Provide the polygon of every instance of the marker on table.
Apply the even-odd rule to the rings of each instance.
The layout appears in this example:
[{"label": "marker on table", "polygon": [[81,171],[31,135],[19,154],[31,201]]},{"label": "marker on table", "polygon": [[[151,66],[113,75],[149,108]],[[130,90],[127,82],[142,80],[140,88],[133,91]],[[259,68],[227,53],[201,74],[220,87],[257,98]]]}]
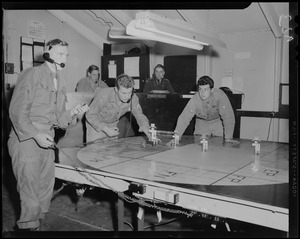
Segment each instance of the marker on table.
[{"label": "marker on table", "polygon": [[256,155],[260,154],[260,141],[258,137],[256,137],[251,141],[253,141],[252,146],[256,147],[253,149],[255,150],[254,153]]},{"label": "marker on table", "polygon": [[204,136],[202,136],[200,140],[200,144],[202,144],[202,152],[204,152],[208,151],[208,141],[206,137]]}]

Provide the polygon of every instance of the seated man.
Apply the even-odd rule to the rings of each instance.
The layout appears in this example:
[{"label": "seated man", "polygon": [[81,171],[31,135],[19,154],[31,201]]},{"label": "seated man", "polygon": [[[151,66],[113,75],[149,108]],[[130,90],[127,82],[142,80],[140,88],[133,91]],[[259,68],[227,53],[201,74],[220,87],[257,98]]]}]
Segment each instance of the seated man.
[{"label": "seated man", "polygon": [[[235,118],[233,109],[229,100],[225,93],[221,90],[214,87],[214,82],[209,76],[203,76],[199,78],[197,84],[198,92],[191,98],[182,112],[178,119],[177,124],[175,131],[179,136],[179,140],[181,138],[186,128],[189,124],[193,117],[196,115],[196,121],[195,126],[194,135],[200,135],[205,136],[209,135],[216,136],[221,136],[225,138],[225,142],[237,144],[240,142],[232,139],[235,123]],[[166,144],[169,146],[173,146],[175,140],[173,139]]]},{"label": "seated man", "polygon": [[[75,91],[77,92],[84,93],[84,100],[85,103],[89,104],[94,94],[104,88],[109,86],[103,81],[100,78],[99,68],[95,65],[90,65],[87,70],[87,77],[83,78],[77,83]],[[86,132],[85,125],[85,115],[80,115],[76,124],[71,126],[64,132],[58,132],[61,134],[65,133],[62,138],[60,134],[59,137],[58,147],[62,148],[71,148],[71,147],[84,145],[86,141],[86,137],[85,132]],[[79,100],[83,100],[83,99],[78,99],[77,95],[80,93],[68,93],[68,104],[72,104],[74,100],[74,102]]]},{"label": "seated man", "polygon": [[164,66],[160,64],[158,64],[154,69],[154,74],[153,72],[152,78],[146,80],[143,91],[143,93],[150,93],[154,90],[162,90],[167,91],[170,93],[176,93],[168,79],[164,78],[165,73]]},{"label": "seated man", "polygon": [[99,68],[95,65],[91,65],[87,70],[87,76],[84,78],[80,79],[76,86],[75,92],[91,92],[93,93],[98,91],[103,88],[108,87],[106,83],[100,79],[100,77]]},{"label": "seated man", "polygon": [[115,137],[119,134],[119,130],[117,125],[121,116],[122,116],[127,112],[131,111],[135,117],[139,126],[139,132],[144,132],[148,138],[150,137],[149,130],[149,122],[147,118],[143,113],[137,96],[133,90],[134,86],[134,82],[132,78],[125,74],[120,74],[116,79],[115,83],[115,87],[111,87],[105,88],[98,92],[90,105],[90,110],[86,114],[86,130],[87,142],[96,141],[94,140],[110,137]]}]

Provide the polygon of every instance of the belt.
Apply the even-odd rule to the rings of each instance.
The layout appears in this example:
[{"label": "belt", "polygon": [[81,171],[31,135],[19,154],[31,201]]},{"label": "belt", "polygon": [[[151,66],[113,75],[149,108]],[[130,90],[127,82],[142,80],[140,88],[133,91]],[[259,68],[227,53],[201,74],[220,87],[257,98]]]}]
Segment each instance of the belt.
[{"label": "belt", "polygon": [[47,130],[51,130],[55,128],[57,128],[59,127],[55,125],[51,125],[43,123],[36,122],[32,122],[32,123],[36,128],[41,129]]},{"label": "belt", "polygon": [[220,117],[212,119],[207,119],[201,118],[196,116],[196,118],[201,120],[211,122],[220,120]]}]

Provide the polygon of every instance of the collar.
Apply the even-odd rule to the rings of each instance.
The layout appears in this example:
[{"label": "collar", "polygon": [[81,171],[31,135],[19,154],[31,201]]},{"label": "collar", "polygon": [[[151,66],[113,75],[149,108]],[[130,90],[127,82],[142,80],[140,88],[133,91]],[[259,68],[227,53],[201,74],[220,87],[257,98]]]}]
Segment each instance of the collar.
[{"label": "collar", "polygon": [[54,77],[59,78],[58,76],[59,75],[55,73],[51,71],[51,70],[45,61],[41,66],[41,68],[45,70],[47,74],[50,74],[52,76],[50,77],[56,78]]}]

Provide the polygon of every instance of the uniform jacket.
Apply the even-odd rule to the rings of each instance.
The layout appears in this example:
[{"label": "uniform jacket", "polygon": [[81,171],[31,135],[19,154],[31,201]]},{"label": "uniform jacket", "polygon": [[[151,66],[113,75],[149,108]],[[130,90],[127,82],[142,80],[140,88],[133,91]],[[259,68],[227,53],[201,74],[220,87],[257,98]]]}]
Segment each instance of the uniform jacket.
[{"label": "uniform jacket", "polygon": [[162,79],[161,83],[158,83],[158,80],[157,80],[153,78],[149,78],[151,79],[147,79],[144,86],[143,93],[149,93],[153,90],[167,90],[171,93],[176,93],[171,84],[169,80],[164,78]]},{"label": "uniform jacket", "polygon": [[[46,63],[39,66],[26,69],[20,75],[15,87],[10,104],[9,113],[16,135],[17,134],[20,141],[26,140],[35,136],[40,132],[33,124],[33,121],[47,125],[54,125],[62,128],[66,128],[72,123],[76,122],[76,116],[71,117],[71,113],[70,110],[66,111],[66,103],[67,99],[66,94],[66,89],[59,76],[52,72]],[[54,77],[56,77],[58,81],[58,89],[56,92],[53,81]]]},{"label": "uniform jacket", "polygon": [[142,128],[149,130],[149,122],[146,116],[143,114],[141,106],[140,106],[138,97],[133,93],[132,98],[129,103],[123,103],[118,107],[118,98],[117,94],[114,89],[114,87],[107,87],[109,88],[104,88],[97,93],[90,105],[90,110],[86,112],[86,118],[89,123],[96,131],[100,132],[105,126],[109,127],[111,125],[116,126],[120,118],[127,112],[131,111],[136,119],[141,131],[141,127]]},{"label": "uniform jacket", "polygon": [[234,129],[235,121],[235,116],[230,102],[226,94],[222,90],[214,88],[209,98],[205,100],[201,99],[198,92],[190,99],[186,106],[181,114],[178,119],[176,128],[175,130],[179,135],[181,137],[192,119],[195,115],[199,120],[210,121],[219,118],[223,121],[225,138],[232,138]]},{"label": "uniform jacket", "polygon": [[76,92],[92,92],[98,91],[103,88],[108,87],[108,85],[103,81],[99,79],[95,84],[89,77],[85,77],[78,81],[76,88]]}]

